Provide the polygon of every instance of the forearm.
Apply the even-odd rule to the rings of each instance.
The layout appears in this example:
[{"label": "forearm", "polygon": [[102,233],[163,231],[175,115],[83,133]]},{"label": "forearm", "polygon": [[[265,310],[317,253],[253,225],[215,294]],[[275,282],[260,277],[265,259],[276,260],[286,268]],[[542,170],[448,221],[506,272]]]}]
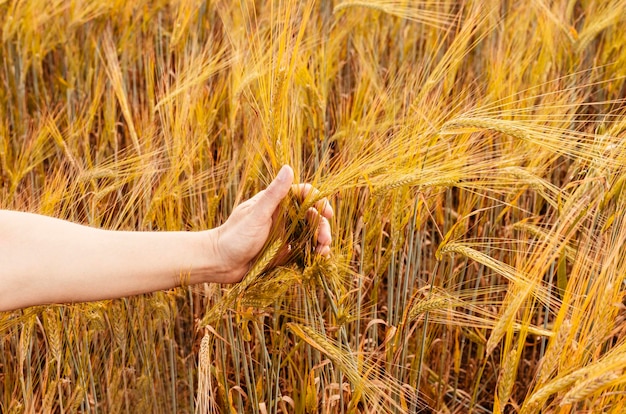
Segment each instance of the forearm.
[{"label": "forearm", "polygon": [[190,283],[219,282],[223,266],[214,256],[215,235],[211,231],[201,232],[128,232],[100,230],[47,217],[19,212],[0,211],[0,311],[39,304],[89,301],[121,297],[176,287],[184,278]]}]

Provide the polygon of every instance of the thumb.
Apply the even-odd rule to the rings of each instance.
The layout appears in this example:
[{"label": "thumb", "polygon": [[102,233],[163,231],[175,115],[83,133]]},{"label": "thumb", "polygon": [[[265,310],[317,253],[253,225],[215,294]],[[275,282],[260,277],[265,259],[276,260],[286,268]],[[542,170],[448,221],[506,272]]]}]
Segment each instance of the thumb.
[{"label": "thumb", "polygon": [[275,178],[263,192],[259,200],[258,205],[262,212],[268,216],[271,216],[282,200],[288,193],[293,182],[294,177],[294,173],[291,167],[287,165],[284,165]]}]

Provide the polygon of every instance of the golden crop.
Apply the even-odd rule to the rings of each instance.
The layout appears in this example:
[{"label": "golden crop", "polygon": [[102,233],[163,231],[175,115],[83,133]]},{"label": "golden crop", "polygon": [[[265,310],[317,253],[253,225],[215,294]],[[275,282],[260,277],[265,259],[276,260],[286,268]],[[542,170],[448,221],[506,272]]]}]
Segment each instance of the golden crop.
[{"label": "golden crop", "polygon": [[[0,413],[44,412],[396,413],[624,412],[626,408],[626,330],[625,325],[626,211],[626,0],[406,0],[324,1],[0,0],[0,208],[37,212],[103,228],[133,230],[200,230],[222,224],[235,204],[265,187],[283,163],[293,165],[298,182],[312,182],[334,205],[332,257],[315,257],[303,215],[316,200],[286,202],[268,244],[246,279],[237,286],[196,285],[117,301],[32,308],[0,315]],[[274,260],[285,243],[293,245],[286,262],[274,268]]]}]

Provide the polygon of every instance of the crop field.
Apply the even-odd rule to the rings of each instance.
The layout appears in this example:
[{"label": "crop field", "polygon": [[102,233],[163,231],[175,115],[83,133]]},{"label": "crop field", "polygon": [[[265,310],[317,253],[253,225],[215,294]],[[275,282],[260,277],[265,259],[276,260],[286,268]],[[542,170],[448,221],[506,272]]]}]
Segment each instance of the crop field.
[{"label": "crop field", "polygon": [[[314,253],[315,236],[304,223],[305,212],[316,200],[285,200],[266,245],[241,284],[188,286],[182,274],[180,288],[111,301],[33,307],[0,314],[0,413],[527,413],[625,413],[626,399],[626,0],[177,0],[0,0],[0,208],[44,214],[99,228],[127,230],[204,230],[222,224],[236,205],[265,187],[284,163],[293,166],[297,182],[313,184],[334,205],[332,254],[326,259]],[[273,267],[279,248],[288,243],[293,247],[286,263]]]}]

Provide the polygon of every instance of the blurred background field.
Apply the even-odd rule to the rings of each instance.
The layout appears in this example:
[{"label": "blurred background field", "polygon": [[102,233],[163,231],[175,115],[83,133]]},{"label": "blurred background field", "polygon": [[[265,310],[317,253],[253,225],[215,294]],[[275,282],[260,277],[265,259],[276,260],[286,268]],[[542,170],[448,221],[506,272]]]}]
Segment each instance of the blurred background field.
[{"label": "blurred background field", "polygon": [[[207,412],[234,413],[543,413],[626,412],[625,221],[626,113],[626,0],[560,0],[170,1],[0,0],[0,208],[36,212],[102,228],[133,230],[201,230],[222,224],[235,204],[263,188],[285,162],[295,167],[297,181],[313,183],[334,205],[332,257],[324,261],[311,253],[307,236],[299,238],[301,209],[286,203],[284,226],[277,229],[250,277],[238,286],[202,285],[107,302],[38,307],[0,315],[0,413],[62,413]],[[298,246],[289,263],[268,273],[261,270],[278,242],[287,240]]]}]

